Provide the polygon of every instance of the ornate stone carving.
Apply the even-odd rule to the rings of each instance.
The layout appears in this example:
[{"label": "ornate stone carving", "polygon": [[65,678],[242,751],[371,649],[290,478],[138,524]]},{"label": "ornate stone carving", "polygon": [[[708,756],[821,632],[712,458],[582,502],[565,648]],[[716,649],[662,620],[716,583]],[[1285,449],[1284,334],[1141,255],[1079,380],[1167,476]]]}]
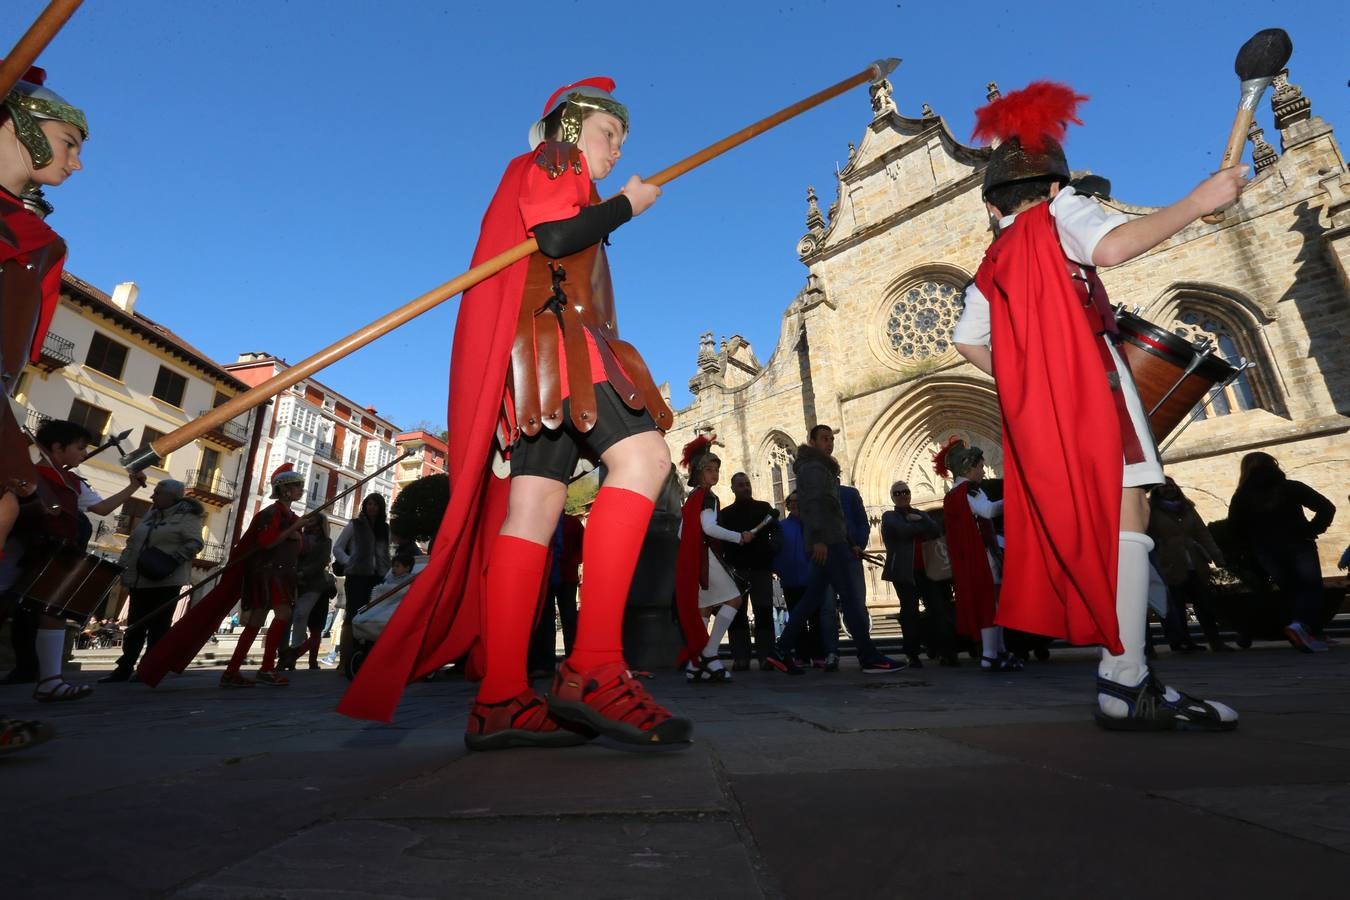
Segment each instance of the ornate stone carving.
[{"label": "ornate stone carving", "polygon": [[925,102],[922,105],[922,118],[927,119],[931,119],[937,116],[929,104]]},{"label": "ornate stone carving", "polygon": [[810,232],[817,234],[825,230],[825,221],[819,208],[817,195],[813,186],[808,186],[807,193],[808,212],[806,218],[807,227]]},{"label": "ornate stone carving", "polygon": [[1248,132],[1248,139],[1252,145],[1252,155],[1255,172],[1258,174],[1278,162],[1278,155],[1272,145],[1265,141],[1263,129],[1253,120]]},{"label": "ornate stone carving", "polygon": [[706,332],[700,335],[700,347],[697,362],[699,369],[705,372],[716,373],[721,369],[717,358],[714,340],[712,332]]},{"label": "ornate stone carving", "polygon": [[1286,67],[1274,80],[1274,91],[1271,98],[1271,107],[1275,117],[1275,127],[1282,131],[1287,130],[1291,125],[1308,119],[1311,115],[1311,103],[1303,94],[1300,87],[1288,81],[1289,71]]},{"label": "ornate stone carving", "polygon": [[874,118],[879,118],[898,111],[892,96],[893,87],[888,79],[884,79],[878,83],[874,83],[868,88],[874,113]]},{"label": "ornate stone carving", "polygon": [[1001,92],[995,81],[989,81],[986,86],[986,98],[989,103],[1002,98]]}]

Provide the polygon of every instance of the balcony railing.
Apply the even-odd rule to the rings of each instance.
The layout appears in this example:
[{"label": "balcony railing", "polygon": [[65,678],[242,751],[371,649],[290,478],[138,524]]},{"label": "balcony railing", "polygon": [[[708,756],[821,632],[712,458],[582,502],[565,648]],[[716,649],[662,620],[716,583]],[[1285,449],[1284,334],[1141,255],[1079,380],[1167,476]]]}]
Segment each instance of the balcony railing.
[{"label": "balcony railing", "polygon": [[227,549],[225,545],[219,542],[211,541],[205,543],[202,550],[198,554],[194,561],[197,565],[209,567],[222,563],[226,557]]},{"label": "balcony railing", "polygon": [[333,444],[331,443],[318,443],[315,448],[315,456],[323,459],[342,464],[343,460]]},{"label": "balcony railing", "polygon": [[236,483],[220,478],[216,471],[188,470],[185,484],[188,495],[207,503],[223,507],[236,497]]},{"label": "balcony railing", "polygon": [[46,371],[52,371],[74,363],[74,342],[50,331],[45,336],[36,365]]},{"label": "balcony railing", "polygon": [[28,409],[25,419],[25,425],[28,430],[34,433],[46,422],[54,418],[44,414],[34,409]]},{"label": "balcony railing", "polygon": [[[225,446],[229,449],[236,449],[244,444],[247,439],[247,428],[233,420],[229,420],[205,433],[204,437]],[[202,410],[198,412],[199,417],[207,415],[211,410]]]}]

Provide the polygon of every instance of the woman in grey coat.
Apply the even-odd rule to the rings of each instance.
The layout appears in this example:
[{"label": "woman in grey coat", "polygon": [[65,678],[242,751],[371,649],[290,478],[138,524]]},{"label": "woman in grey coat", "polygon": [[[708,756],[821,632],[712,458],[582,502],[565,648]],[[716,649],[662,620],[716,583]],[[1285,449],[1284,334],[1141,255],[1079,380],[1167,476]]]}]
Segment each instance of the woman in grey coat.
[{"label": "woman in grey coat", "polygon": [[124,637],[123,652],[113,672],[102,678],[101,682],[131,681],[142,647],[152,647],[171,626],[174,608],[170,603],[191,580],[191,564],[204,545],[201,537],[205,512],[201,504],[184,496],[185,488],[182,482],[166,479],[156,485],[151,496],[152,509],[138,524],[130,536],[119,561],[123,568],[122,584],[130,590],[129,623],[135,625],[150,617],[142,626],[128,629]]}]

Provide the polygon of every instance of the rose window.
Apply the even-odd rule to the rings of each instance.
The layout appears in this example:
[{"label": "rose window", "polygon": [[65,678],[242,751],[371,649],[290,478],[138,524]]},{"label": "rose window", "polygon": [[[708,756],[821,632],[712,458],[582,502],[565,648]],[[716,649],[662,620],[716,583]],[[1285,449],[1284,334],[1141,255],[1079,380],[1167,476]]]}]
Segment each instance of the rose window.
[{"label": "rose window", "polygon": [[891,307],[886,325],[887,334],[891,349],[905,360],[920,360],[943,355],[952,349],[951,335],[962,309],[960,291],[950,283],[930,281],[914,285],[904,291]]}]

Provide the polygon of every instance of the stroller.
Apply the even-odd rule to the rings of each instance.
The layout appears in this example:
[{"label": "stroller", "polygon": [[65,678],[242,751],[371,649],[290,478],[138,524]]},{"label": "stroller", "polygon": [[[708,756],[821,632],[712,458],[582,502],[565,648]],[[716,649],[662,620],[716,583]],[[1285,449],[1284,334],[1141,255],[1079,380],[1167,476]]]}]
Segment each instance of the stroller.
[{"label": "stroller", "polygon": [[416,559],[412,570],[408,575],[393,584],[383,583],[378,586],[372,599],[357,611],[351,621],[352,643],[343,674],[349,678],[353,678],[409,589],[414,578],[426,567],[429,558],[420,554]]}]

